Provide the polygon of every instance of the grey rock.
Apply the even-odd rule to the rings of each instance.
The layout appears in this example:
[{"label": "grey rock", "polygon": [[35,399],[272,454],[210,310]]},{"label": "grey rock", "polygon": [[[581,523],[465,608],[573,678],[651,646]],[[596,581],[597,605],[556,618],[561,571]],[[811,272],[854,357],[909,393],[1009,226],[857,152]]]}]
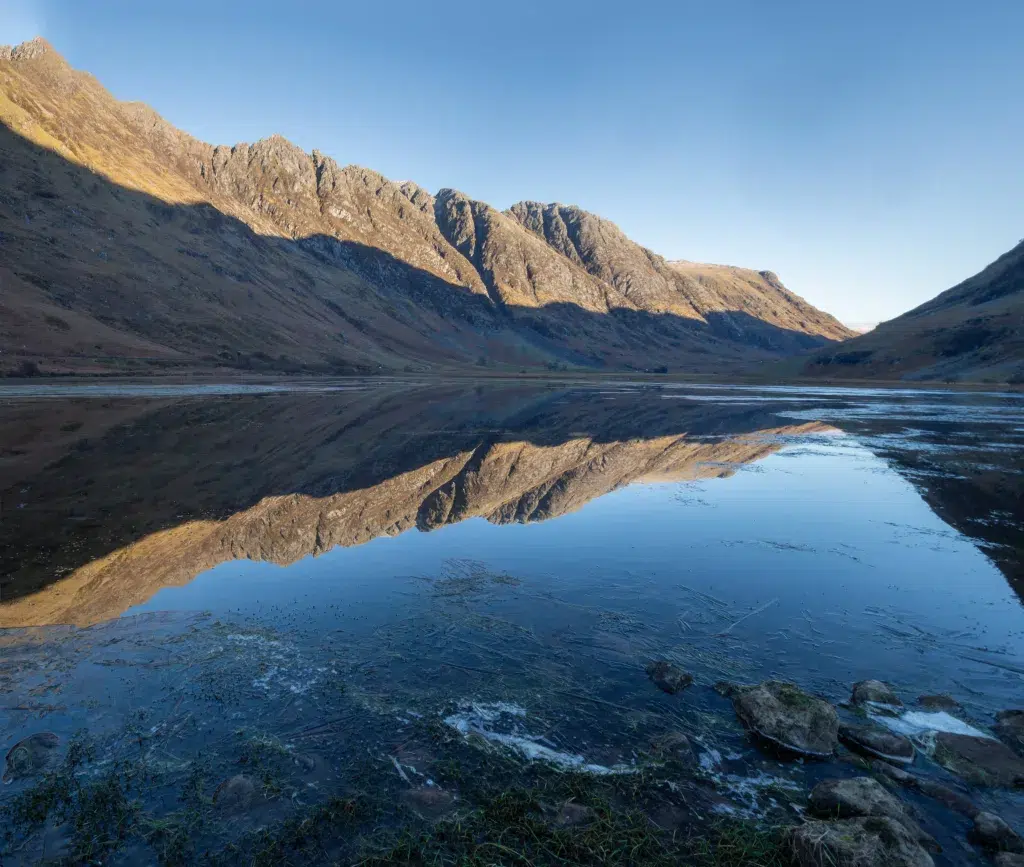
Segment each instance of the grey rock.
[{"label": "grey rock", "polygon": [[435,786],[430,786],[403,792],[401,798],[407,805],[423,818],[430,820],[436,820],[442,818],[454,810],[456,806],[456,799],[452,794]]},{"label": "grey rock", "polygon": [[932,779],[923,777],[916,780],[916,789],[924,795],[937,801],[948,808],[973,819],[979,812],[979,808],[966,796]]},{"label": "grey rock", "polygon": [[871,705],[876,705],[884,707],[897,708],[902,707],[902,703],[889,684],[876,680],[866,680],[855,683],[852,689],[851,702],[856,706]]},{"label": "grey rock", "polygon": [[59,736],[51,732],[41,732],[30,735],[17,743],[7,752],[2,781],[8,783],[41,775],[47,771],[55,761],[60,740]]},{"label": "grey rock", "polygon": [[669,731],[659,736],[652,741],[651,746],[652,752],[659,756],[689,763],[694,762],[694,753],[692,745],[688,737],[680,731]]},{"label": "grey rock", "polygon": [[1005,710],[996,714],[995,732],[1002,740],[1019,753],[1024,754],[1024,710]]},{"label": "grey rock", "polygon": [[647,675],[656,686],[663,691],[670,694],[675,694],[693,684],[693,676],[665,659],[649,663],[646,668]]},{"label": "grey rock", "polygon": [[1006,852],[995,853],[994,860],[995,867],[1024,867],[1024,855]]},{"label": "grey rock", "polygon": [[915,749],[911,741],[904,736],[877,725],[843,724],[839,730],[839,738],[845,745],[870,756],[902,764],[910,763],[914,760]]},{"label": "grey rock", "polygon": [[809,810],[816,817],[830,819],[844,819],[874,816],[886,816],[902,824],[918,843],[933,849],[938,848],[933,838],[924,832],[911,817],[902,802],[871,777],[825,780],[815,786],[809,797]]},{"label": "grey rock", "polygon": [[934,695],[922,695],[918,697],[917,704],[922,708],[929,711],[940,711],[951,712],[959,710],[960,706],[958,702],[950,696],[942,694]]},{"label": "grey rock", "polygon": [[235,775],[221,783],[215,791],[213,798],[214,804],[217,809],[226,813],[239,813],[244,812],[250,808],[257,795],[257,789],[255,781],[247,775]]},{"label": "grey rock", "polygon": [[972,840],[986,849],[1024,854],[1024,840],[1001,818],[990,812],[979,812],[974,818],[974,826],[970,835]]},{"label": "grey rock", "polygon": [[789,831],[788,840],[797,867],[934,867],[934,860],[902,825],[890,817],[871,817],[832,821],[810,821]]},{"label": "grey rock", "polygon": [[555,819],[554,824],[558,827],[574,827],[589,824],[597,819],[597,813],[591,808],[587,806],[568,801],[561,806]]},{"label": "grey rock", "polygon": [[1024,787],[1024,760],[1002,742],[991,738],[940,732],[935,735],[934,759],[948,770],[972,785],[991,787]]},{"label": "grey rock", "polygon": [[739,689],[733,697],[734,709],[740,720],[759,738],[786,751],[810,757],[825,758],[832,754],[838,742],[838,718],[835,708],[826,701],[808,694],[793,684],[779,681],[768,681],[756,686]]}]

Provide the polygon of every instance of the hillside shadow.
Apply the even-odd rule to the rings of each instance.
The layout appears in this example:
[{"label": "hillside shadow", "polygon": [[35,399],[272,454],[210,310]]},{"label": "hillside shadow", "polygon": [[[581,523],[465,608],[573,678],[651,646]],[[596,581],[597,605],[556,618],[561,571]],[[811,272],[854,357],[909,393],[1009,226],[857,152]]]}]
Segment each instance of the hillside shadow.
[{"label": "hillside shadow", "polygon": [[[831,341],[767,323],[740,310],[710,314],[707,323],[675,315],[620,309],[600,314],[566,302],[531,308],[497,305],[488,297],[404,261],[379,248],[326,235],[286,238],[256,233],[247,224],[207,203],[173,204],[120,185],[0,125],[0,150],[8,167],[2,177],[9,194],[0,210],[0,243],[6,266],[56,307],[83,314],[118,333],[170,348],[198,367],[228,367],[289,372],[359,373],[375,369],[354,354],[353,345],[379,346],[397,358],[429,363],[441,360],[538,366],[560,362],[597,368],[647,370],[706,370],[806,351]],[[23,346],[29,356],[46,357],[46,342],[60,316],[39,314],[37,346]],[[74,338],[81,323],[68,317],[62,339]],[[153,285],[161,273],[172,275],[165,290]],[[290,346],[303,355],[295,359],[279,351]],[[249,306],[252,316],[239,321],[239,312]],[[187,293],[175,284],[198,284]],[[353,286],[351,274],[359,276],[363,288]]]}]

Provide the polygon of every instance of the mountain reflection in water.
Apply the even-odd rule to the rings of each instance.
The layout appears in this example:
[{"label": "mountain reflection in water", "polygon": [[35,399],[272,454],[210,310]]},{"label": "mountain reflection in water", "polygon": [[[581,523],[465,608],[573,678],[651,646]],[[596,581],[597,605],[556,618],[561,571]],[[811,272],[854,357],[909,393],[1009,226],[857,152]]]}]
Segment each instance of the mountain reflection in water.
[{"label": "mountain reflection in water", "polygon": [[8,409],[4,421],[4,503],[9,504],[2,527],[3,601],[0,626],[94,623],[117,616],[167,586],[181,585],[221,562],[239,559],[289,564],[307,556],[416,528],[425,531],[478,516],[497,524],[542,521],[577,510],[587,502],[633,482],[721,478],[780,449],[784,436],[826,430],[818,423],[784,424],[768,408],[662,400],[654,390],[632,389],[607,392],[510,386],[468,390],[435,388],[154,400],[27,401]]}]

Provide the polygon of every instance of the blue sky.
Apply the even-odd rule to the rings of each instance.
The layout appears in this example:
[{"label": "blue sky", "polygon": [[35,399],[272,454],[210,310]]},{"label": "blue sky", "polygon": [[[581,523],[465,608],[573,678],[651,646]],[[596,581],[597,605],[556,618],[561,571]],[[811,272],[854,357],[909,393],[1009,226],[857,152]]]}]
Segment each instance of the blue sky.
[{"label": "blue sky", "polygon": [[573,203],[612,219],[636,240],[667,256],[774,269],[790,288],[850,323],[892,318],[979,270],[1024,237],[1024,50],[1024,1],[986,0],[972,4],[942,0],[744,0],[611,3],[603,0],[431,3],[412,0],[345,2],[34,0],[0,0],[0,44],[42,34],[76,66],[94,73],[117,97],[146,101],[178,126],[212,143],[250,142],[278,131],[300,145],[434,189],[449,185],[503,209],[521,198]]}]

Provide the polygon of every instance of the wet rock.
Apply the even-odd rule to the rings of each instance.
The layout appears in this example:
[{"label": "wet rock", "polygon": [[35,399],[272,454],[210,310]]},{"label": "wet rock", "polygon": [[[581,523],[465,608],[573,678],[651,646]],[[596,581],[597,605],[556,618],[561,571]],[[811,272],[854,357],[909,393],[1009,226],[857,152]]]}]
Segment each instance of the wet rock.
[{"label": "wet rock", "polygon": [[651,662],[645,669],[648,676],[657,687],[666,693],[675,694],[693,684],[693,676],[666,660]]},{"label": "wet rock", "polygon": [[876,680],[865,680],[854,684],[852,689],[851,702],[856,706],[873,705],[885,708],[901,708],[903,704],[889,684]]},{"label": "wet rock", "polygon": [[236,775],[222,782],[214,792],[213,800],[216,807],[223,812],[234,813],[244,812],[251,806],[256,797],[257,789],[255,781],[247,775]]},{"label": "wet rock", "polygon": [[1002,740],[1019,753],[1024,754],[1024,710],[1005,710],[996,714],[995,732]]},{"label": "wet rock", "polygon": [[30,735],[17,743],[7,752],[2,780],[4,784],[41,775],[48,770],[56,758],[60,740],[59,736],[51,732],[41,732]]},{"label": "wet rock", "polygon": [[694,753],[692,745],[688,737],[680,731],[669,731],[659,736],[652,741],[651,746],[652,751],[655,755],[668,759],[673,759],[690,763],[694,762]]},{"label": "wet rock", "polygon": [[973,819],[979,812],[979,808],[966,796],[929,778],[916,778],[916,789],[924,795],[933,799],[950,809]]},{"label": "wet rock", "polygon": [[833,821],[810,821],[792,830],[789,835],[789,844],[798,867],[934,867],[934,860],[917,842],[902,824],[888,817],[872,817]]},{"label": "wet rock", "polygon": [[597,814],[593,809],[587,806],[568,801],[560,807],[554,823],[558,827],[574,827],[589,824],[597,819]]},{"label": "wet rock", "polygon": [[942,694],[935,695],[922,695],[918,697],[917,702],[918,706],[927,711],[936,712],[940,711],[951,712],[960,710],[960,706],[958,702],[950,696]]},{"label": "wet rock", "polygon": [[994,855],[994,861],[995,867],[1024,867],[1024,855],[1014,853],[1002,852]]},{"label": "wet rock", "polygon": [[974,819],[974,826],[970,834],[971,839],[986,849],[1024,854],[1024,840],[1001,818],[989,812],[979,812]]},{"label": "wet rock", "polygon": [[843,724],[839,730],[839,739],[848,746],[870,756],[901,764],[906,764],[914,761],[915,749],[911,741],[904,736],[877,725]]},{"label": "wet rock", "polygon": [[720,695],[727,698],[732,698],[743,688],[736,684],[728,681],[718,681],[713,686],[713,690]]},{"label": "wet rock", "polygon": [[786,751],[812,757],[823,758],[830,756],[836,747],[838,738],[838,717],[834,707],[826,701],[808,694],[792,684],[778,681],[768,681],[757,686],[739,689],[733,697],[734,709],[740,720],[758,737]]},{"label": "wet rock", "polygon": [[437,820],[449,813],[455,808],[456,800],[452,794],[435,786],[429,786],[423,788],[406,791],[401,795],[404,802],[424,819]]},{"label": "wet rock", "polygon": [[1002,742],[991,738],[941,732],[935,735],[934,759],[948,770],[972,785],[994,787],[1015,787],[1024,786],[1024,760]]},{"label": "wet rock", "polygon": [[815,786],[809,797],[809,811],[820,818],[843,819],[877,816],[884,816],[895,820],[905,827],[918,843],[937,851],[939,847],[933,838],[922,830],[909,814],[903,803],[874,779],[869,777],[826,780]]}]

